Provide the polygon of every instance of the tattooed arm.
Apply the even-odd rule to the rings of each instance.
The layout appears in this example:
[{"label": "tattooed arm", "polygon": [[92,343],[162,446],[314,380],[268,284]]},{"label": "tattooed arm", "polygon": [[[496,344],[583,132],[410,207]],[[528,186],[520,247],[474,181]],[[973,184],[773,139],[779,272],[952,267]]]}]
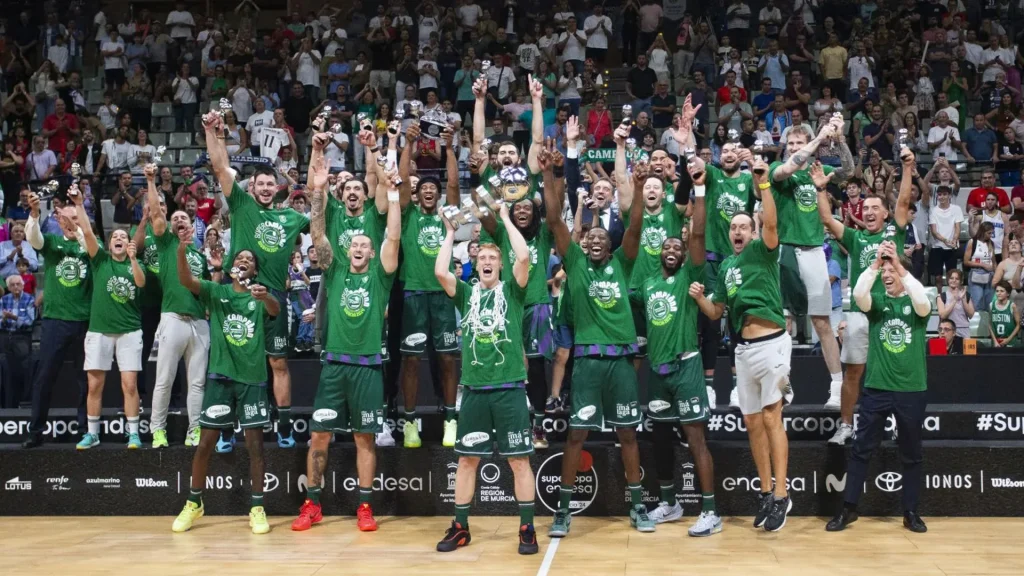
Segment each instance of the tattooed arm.
[{"label": "tattooed arm", "polygon": [[838,144],[839,155],[841,166],[834,170],[837,181],[843,181],[847,179],[854,173],[855,167],[854,157],[845,140],[841,140]]},{"label": "tattooed arm", "polygon": [[319,154],[314,150],[309,168],[310,178],[308,183],[311,187],[310,202],[311,211],[310,218],[310,230],[313,243],[316,250],[321,269],[325,270],[329,268],[333,259],[333,249],[326,232],[326,220],[325,213],[327,198],[327,193],[326,189],[328,180],[329,172],[326,161],[321,150]]}]

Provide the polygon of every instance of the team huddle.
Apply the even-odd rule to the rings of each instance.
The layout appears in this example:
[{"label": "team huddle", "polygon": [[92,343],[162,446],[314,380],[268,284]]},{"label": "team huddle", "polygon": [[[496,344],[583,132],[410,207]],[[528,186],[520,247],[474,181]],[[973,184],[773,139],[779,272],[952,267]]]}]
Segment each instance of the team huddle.
[{"label": "team huddle", "polygon": [[[786,313],[812,316],[832,378],[830,401],[852,414],[867,359],[872,358],[864,386],[878,411],[894,409],[883,394],[924,391],[925,297],[901,263],[915,156],[903,150],[903,180],[892,221],[884,198],[865,201],[865,230],[852,230],[831,217],[826,186],[853,159],[841,138],[842,119],[823,122],[817,138],[793,130],[786,141],[788,160],[771,164],[735,143],[723,145],[720,169],[694,156],[693,118],[697,111],[686,99],[677,139],[683,158],[657,148],[649,158],[634,158],[627,122],[615,129],[615,180],[597,179],[580,199],[572,229],[561,217],[579,171],[579,124],[570,117],[565,128],[566,156],[543,140],[543,85],[531,78],[532,144],[525,160],[511,141],[484,150],[486,79],[476,80],[473,149],[481,184],[466,205],[483,228],[471,280],[465,282],[452,261],[461,203],[458,179],[449,176],[442,210],[440,180],[413,175],[411,152],[421,135],[417,122],[381,149],[371,129],[360,130],[368,172],[364,180],[333,177],[324,154],[330,135],[314,132],[307,176],[310,216],[276,205],[277,181],[272,169],[257,168],[243,186],[230,164],[218,113],[203,116],[209,160],[233,218],[230,251],[214,262],[192,247],[193,227],[184,211],[168,215],[155,186],[156,165],[145,167],[148,188],[144,221],[132,234],[114,232],[106,248],[72,216],[60,219],[64,235],[39,238],[46,261],[61,262],[60,291],[45,304],[73,309],[89,277],[92,289],[86,350],[89,428],[78,448],[97,446],[103,382],[115,356],[121,372],[131,447],[139,447],[137,381],[142,346],[140,308],[142,291],[157,290],[161,312],[153,422],[155,447],[166,446],[167,404],[178,361],[184,357],[188,383],[189,445],[196,445],[189,498],[172,527],[186,532],[202,514],[206,467],[224,429],[243,428],[252,481],[250,527],[259,534],[271,531],[263,506],[263,429],[270,421],[272,391],[279,416],[279,445],[295,445],[287,426],[291,385],[288,371],[287,270],[295,241],[307,227],[324,274],[313,316],[322,334],[322,368],[311,422],[307,496],[291,528],[301,532],[322,521],[320,493],[333,433],[353,434],[359,483],[358,529],[377,530],[372,508],[376,434],[382,431],[386,407],[383,372],[388,305],[397,274],[404,290],[401,343],[406,448],[420,446],[415,413],[419,362],[431,348],[439,365],[444,398],[444,443],[458,454],[454,518],[436,550],[450,552],[471,542],[469,515],[480,458],[498,451],[513,470],[520,515],[519,553],[539,551],[534,521],[533,416],[546,395],[545,363],[557,348],[568,349],[574,359],[559,503],[547,534],[557,539],[571,532],[570,504],[583,444],[590,430],[616,430],[630,496],[629,524],[641,533],[682,517],[674,483],[676,427],[681,425],[696,466],[704,504],[688,535],[710,536],[723,530],[714,499],[714,470],[704,431],[714,400],[709,395],[723,315],[736,345],[733,404],[744,416],[761,488],[754,526],[780,531],[793,504],[787,489],[788,443],[782,419],[782,407],[793,399]],[[824,227],[850,251],[856,287],[842,355],[848,367],[844,380],[829,320],[830,289],[822,245]],[[637,427],[643,418],[635,357],[648,357],[649,399],[661,501],[653,511],[643,505]],[[626,228],[614,242],[606,221],[582,206],[616,197]],[[819,145],[839,140],[844,167],[834,171],[811,161]],[[874,445],[854,446],[850,474],[862,474],[879,437],[869,431]],[[856,518],[856,488],[828,529],[841,529]],[[547,271],[553,255],[561,261],[559,296],[552,302]],[[459,172],[451,131],[444,131],[447,173]],[[904,506],[911,526],[924,526],[905,490]],[[33,198],[28,240],[38,237],[38,199]],[[87,221],[81,194],[68,192],[80,223]],[[920,476],[920,450],[903,461]]]}]

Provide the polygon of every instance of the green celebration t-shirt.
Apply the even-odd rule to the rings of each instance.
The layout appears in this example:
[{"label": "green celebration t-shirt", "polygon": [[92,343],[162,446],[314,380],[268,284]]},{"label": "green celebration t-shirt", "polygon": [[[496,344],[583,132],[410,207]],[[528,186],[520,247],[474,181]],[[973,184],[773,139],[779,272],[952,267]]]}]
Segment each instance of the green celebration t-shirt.
[{"label": "green celebration t-shirt", "polygon": [[778,249],[769,250],[761,239],[752,239],[739,254],[730,256],[721,264],[716,287],[710,298],[713,302],[726,303],[730,324],[735,334],[741,333],[745,318],[749,315],[774,323],[784,330],[786,324],[783,314],[780,289],[780,273],[778,261],[779,254]]},{"label": "green celebration t-shirt", "polygon": [[[141,290],[141,305],[143,309],[159,308],[161,304],[161,285],[159,279],[160,260],[153,232],[151,225],[147,224],[145,232],[144,245],[141,249],[141,256],[139,260],[146,275],[146,285]],[[133,239],[137,230],[137,225],[133,225],[129,232],[129,238]]]},{"label": "green celebration t-shirt", "polygon": [[[542,222],[533,239],[527,241],[527,246],[530,252],[530,260],[529,277],[526,289],[526,298],[525,305],[530,306],[538,304],[549,304],[551,300],[549,294],[546,275],[550,258],[553,238],[549,228]],[[502,279],[507,282],[515,282],[513,271],[513,265],[515,261],[515,255],[503,222],[499,219],[494,237],[481,228],[480,243],[494,243],[500,248],[505,259],[502,270]]]},{"label": "green celebration t-shirt", "polygon": [[571,299],[569,287],[569,280],[566,276],[562,283],[559,295],[555,300],[554,307],[554,312],[553,326],[562,326],[573,327],[572,313]]},{"label": "green celebration t-shirt", "polygon": [[[669,237],[681,238],[682,222],[682,216],[674,205],[664,205],[659,213],[654,215],[644,212],[641,229],[640,246],[630,279],[630,291],[632,292],[640,288],[646,280],[655,275],[660,275],[662,244]],[[629,210],[623,212],[622,217],[628,222]]]},{"label": "green celebration t-shirt", "polygon": [[667,278],[660,273],[648,278],[633,298],[641,305],[645,315],[647,331],[647,354],[652,367],[670,363],[685,353],[698,351],[697,334],[697,304],[688,294],[689,286],[694,282],[704,281],[705,265],[693,265],[688,258],[679,270]]},{"label": "green celebration t-shirt", "polygon": [[[883,291],[873,290],[871,310],[866,313],[869,321],[869,334],[868,359],[864,386],[875,389],[899,392],[919,392],[927,389],[926,350],[926,332],[928,317],[917,316],[909,295],[905,294],[893,298]],[[881,283],[880,277],[875,283]]]},{"label": "green celebration t-shirt", "polygon": [[739,212],[753,213],[756,200],[752,176],[748,173],[741,172],[734,178],[727,177],[719,168],[707,164],[705,181],[706,231],[706,250],[724,257],[733,253],[732,244],[729,237],[729,230],[732,217]]},{"label": "green celebration t-shirt", "polygon": [[629,281],[635,261],[627,259],[621,247],[613,253],[611,258],[601,266],[594,264],[578,244],[571,243],[563,261],[567,275],[572,279],[568,284],[573,308],[571,312],[575,328],[575,343],[582,345],[632,345],[636,343],[636,334],[628,294]]},{"label": "green celebration t-shirt", "polygon": [[[824,238],[824,228],[818,213],[817,202],[817,189],[807,169],[800,170],[781,182],[773,181],[774,172],[784,163],[776,162],[770,166],[769,177],[777,208],[779,240],[781,244],[800,246],[821,246]],[[831,166],[823,166],[826,175],[835,171]]]},{"label": "green celebration t-shirt", "polygon": [[[1012,301],[1008,300],[1001,308],[994,297],[989,307],[991,323],[996,337],[1002,340],[1008,337],[1016,327],[1016,323],[1013,315],[1012,306]],[[1015,342],[1009,342],[1004,345],[1014,347]]]},{"label": "green celebration t-shirt", "polygon": [[44,234],[44,246],[40,252],[44,260],[45,296],[43,303],[43,317],[47,319],[70,321],[88,321],[90,317],[90,309],[93,287],[93,276],[90,272],[90,264],[88,256],[77,240],[69,240],[60,235]]},{"label": "green celebration t-shirt", "polygon": [[444,225],[438,213],[423,213],[419,206],[410,204],[402,213],[402,228],[401,243],[404,259],[400,276],[405,283],[405,290],[412,291],[439,292],[443,290],[434,273],[435,261],[446,233]]},{"label": "green celebration t-shirt", "polygon": [[233,262],[235,254],[243,250],[251,250],[258,260],[257,282],[273,290],[285,291],[287,287],[289,261],[294,251],[296,240],[302,231],[308,227],[310,221],[305,216],[290,208],[280,209],[268,209],[261,206],[243,189],[235,182],[228,200],[232,223],[231,244],[229,252],[224,258],[224,262]]},{"label": "green celebration t-shirt", "polygon": [[[850,282],[854,285],[862,273],[873,263],[876,258],[878,247],[883,241],[892,240],[898,248],[904,245],[906,233],[906,227],[900,227],[894,220],[886,223],[879,232],[872,234],[865,230],[857,230],[849,226],[845,226],[841,242],[848,252],[850,257]],[[851,305],[855,311],[865,312],[852,300]]]},{"label": "green celebration t-shirt", "polygon": [[479,283],[473,286],[458,280],[453,300],[456,307],[461,313],[462,347],[462,369],[461,384],[473,388],[519,383],[526,380],[522,332],[522,328],[526,290],[513,281],[503,281],[493,288],[487,290]]},{"label": "green celebration t-shirt", "polygon": [[383,242],[386,225],[387,214],[380,214],[374,204],[368,200],[362,212],[359,216],[348,216],[345,205],[329,195],[325,214],[326,233],[336,250],[336,256],[344,261],[348,261],[348,251],[352,238],[358,235],[365,235],[369,237],[375,250],[379,251]]},{"label": "green celebration t-shirt", "polygon": [[[167,227],[162,235],[154,237],[161,266],[159,272],[159,279],[162,289],[161,311],[189,316],[198,319],[203,319],[205,315],[205,309],[201,301],[181,284],[178,278],[177,261],[177,252],[180,241]],[[186,247],[186,259],[192,276],[198,279],[209,279],[209,272],[205,255],[194,248],[193,244],[189,242]]]},{"label": "green celebration t-shirt", "polygon": [[95,287],[92,294],[91,313],[89,321],[89,331],[105,334],[125,334],[141,329],[141,288],[136,286],[131,263],[127,257],[121,262],[117,261],[101,246],[91,261],[91,266]]},{"label": "green celebration t-shirt", "polygon": [[358,356],[373,356],[381,353],[380,336],[383,332],[385,316],[395,275],[386,273],[378,258],[373,258],[366,273],[353,273],[347,260],[333,260],[331,265],[323,272],[321,290],[326,290],[325,297],[328,318],[325,350],[332,354]]},{"label": "green celebration t-shirt", "polygon": [[209,374],[228,378],[239,383],[253,385],[265,385],[267,380],[264,323],[266,312],[264,303],[254,298],[248,290],[236,292],[232,284],[219,284],[201,279],[199,296],[209,312],[210,331]]}]

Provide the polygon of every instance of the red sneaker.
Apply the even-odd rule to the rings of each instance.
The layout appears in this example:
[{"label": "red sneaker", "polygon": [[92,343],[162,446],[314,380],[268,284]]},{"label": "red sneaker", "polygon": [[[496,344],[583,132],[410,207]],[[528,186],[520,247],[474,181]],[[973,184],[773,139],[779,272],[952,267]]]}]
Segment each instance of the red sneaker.
[{"label": "red sneaker", "polygon": [[323,518],[322,513],[322,509],[320,504],[314,504],[311,500],[307,499],[301,507],[299,515],[293,522],[291,527],[293,531],[302,531],[309,530],[313,525],[321,522]]},{"label": "red sneaker", "polygon": [[373,516],[373,512],[371,506],[367,503],[362,503],[357,510],[357,525],[359,530],[365,532],[377,530],[377,523]]}]

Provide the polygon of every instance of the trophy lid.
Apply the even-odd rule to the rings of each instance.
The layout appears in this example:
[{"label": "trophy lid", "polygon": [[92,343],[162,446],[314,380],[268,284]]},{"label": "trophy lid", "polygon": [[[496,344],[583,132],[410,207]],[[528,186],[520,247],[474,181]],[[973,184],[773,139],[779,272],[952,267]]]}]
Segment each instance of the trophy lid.
[{"label": "trophy lid", "polygon": [[481,71],[483,72],[487,72],[490,67],[491,67],[492,63],[490,60],[483,60],[481,63]]}]

